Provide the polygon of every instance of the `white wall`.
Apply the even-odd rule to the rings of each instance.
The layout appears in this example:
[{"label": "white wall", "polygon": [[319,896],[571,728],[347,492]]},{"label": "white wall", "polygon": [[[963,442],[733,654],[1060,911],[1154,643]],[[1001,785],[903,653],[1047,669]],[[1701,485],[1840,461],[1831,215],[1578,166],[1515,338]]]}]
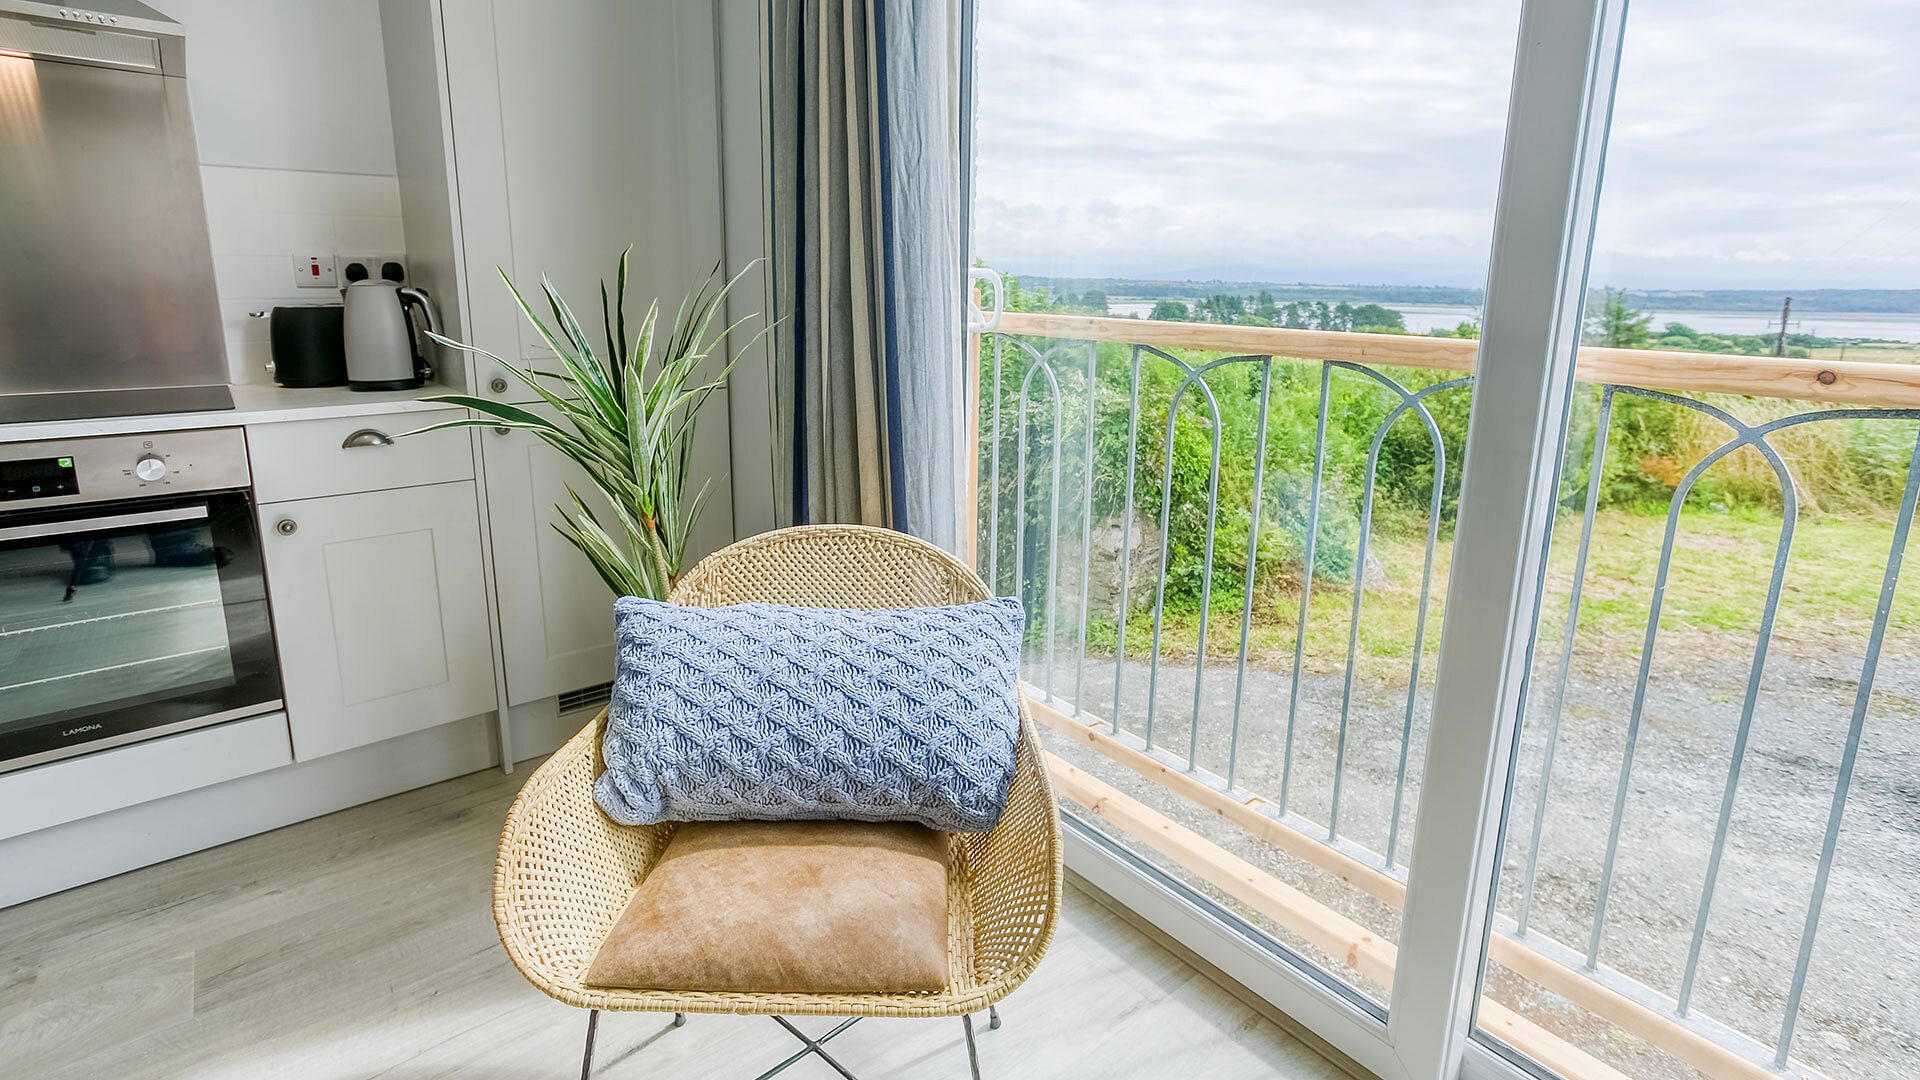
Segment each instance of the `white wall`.
[{"label": "white wall", "polygon": [[152,0],[153,6],[182,24],[185,31],[188,84],[201,160],[205,164],[393,176],[395,164],[377,0]]},{"label": "white wall", "polygon": [[295,254],[405,254],[378,0],[154,0],[155,7],[182,24],[186,37],[187,72],[231,382],[268,382],[268,321],[247,315],[283,303],[338,303],[336,292],[293,287],[292,259]]}]

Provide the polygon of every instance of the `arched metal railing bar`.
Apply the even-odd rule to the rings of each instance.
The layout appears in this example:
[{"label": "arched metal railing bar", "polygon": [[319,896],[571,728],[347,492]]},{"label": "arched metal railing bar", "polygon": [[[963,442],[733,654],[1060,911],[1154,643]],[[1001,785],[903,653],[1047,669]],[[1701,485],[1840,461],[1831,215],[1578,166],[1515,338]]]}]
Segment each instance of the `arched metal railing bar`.
[{"label": "arched metal railing bar", "polygon": [[1187,769],[1192,772],[1196,763],[1205,662],[1206,641],[1218,507],[1218,488],[1221,452],[1221,420],[1217,401],[1204,376],[1213,369],[1248,359],[1244,357],[1226,357],[1193,367],[1155,348],[1144,347],[1147,352],[1175,362],[1186,373],[1169,400],[1163,455],[1162,496],[1158,561],[1144,741],[1150,746],[1157,709],[1157,685],[1160,666],[1167,564],[1169,559],[1173,445],[1181,401],[1190,387],[1198,386],[1208,411],[1210,451],[1206,525],[1203,544],[1203,558],[1189,747]]},{"label": "arched metal railing bar", "polygon": [[1000,507],[1001,406],[1003,335],[993,333],[993,402],[989,451],[989,489],[988,504],[989,526],[988,549],[988,583],[991,591],[997,595],[1000,591],[998,550]]},{"label": "arched metal railing bar", "polygon": [[1886,563],[1862,669],[1823,840],[1776,1051],[1776,1068],[1784,1069],[1787,1065],[1824,901],[1830,877],[1881,652],[1902,567],[1904,553],[1920,494],[1920,436],[1916,436],[1915,448],[1910,459],[1907,480]]},{"label": "arched metal railing bar", "polygon": [[1760,686],[1764,673],[1797,521],[1798,499],[1793,478],[1778,454],[1761,435],[1754,444],[1772,466],[1782,490],[1782,520],[1768,590],[1759,625],[1749,677],[1729,761],[1729,766],[1695,921],[1676,1004],[1676,1014],[1686,1016],[1696,978],[1707,925],[1730,830],[1732,814],[1750,739]]},{"label": "arched metal railing bar", "polygon": [[[1597,968],[1640,728],[1643,720],[1649,678],[1681,511],[1687,497],[1700,477],[1716,463],[1741,448],[1751,445],[1767,459],[1782,482],[1783,519],[1755,661],[1763,664],[1798,509],[1792,479],[1774,448],[1765,441],[1765,426],[1750,426],[1723,410],[1688,398],[1651,391],[1643,395],[1656,400],[1664,400],[1711,415],[1734,429],[1736,437],[1707,454],[1685,474],[1670,501],[1626,735],[1586,957],[1587,968]],[[1749,673],[1748,706],[1743,712],[1742,727],[1751,721],[1750,711],[1763,670],[1752,666]],[[1743,751],[1745,730],[1736,737]],[[1724,843],[1724,833],[1716,841],[1716,847]],[[1632,393],[1636,388],[1621,388]]]},{"label": "arched metal railing bar", "polygon": [[1116,645],[1110,727],[1111,734],[1119,734],[1124,699],[1122,694],[1126,659],[1126,634],[1130,602],[1132,538],[1134,515],[1135,476],[1137,463],[1141,362],[1146,346],[1132,345],[1126,468],[1125,472],[1120,545],[1121,559],[1119,575],[1116,627]]},{"label": "arched metal railing bar", "polygon": [[1777,418],[1756,424],[1751,424],[1710,403],[1668,392],[1621,384],[1610,384],[1609,388],[1619,393],[1681,405],[1712,416],[1738,432],[1764,436],[1783,429],[1808,423],[1844,419],[1871,420],[1903,420],[1920,419],[1920,409],[1864,408],[1843,408],[1819,409]]},{"label": "arched metal railing bar", "polygon": [[1323,362],[1316,424],[1314,462],[1312,469],[1303,550],[1302,582],[1289,689],[1289,696],[1282,763],[1282,773],[1277,809],[1283,817],[1288,812],[1300,688],[1302,680],[1304,643],[1308,622],[1316,553],[1320,499],[1324,476],[1327,427],[1330,408],[1332,365]]},{"label": "arched metal railing bar", "polygon": [[1516,933],[1521,936],[1526,934],[1536,880],[1554,761],[1583,592],[1584,579],[1597,511],[1609,434],[1614,386],[1603,386],[1597,415],[1587,492],[1568,603],[1567,623],[1563,631],[1555,693],[1545,732],[1541,774],[1535,800],[1531,832],[1516,914]]},{"label": "arched metal railing bar", "polygon": [[[1437,426],[1424,406],[1418,406],[1426,424],[1435,458],[1421,589],[1417,609],[1407,694],[1396,774],[1396,782],[1384,863],[1387,870],[1394,868],[1401,824],[1412,732],[1430,601],[1433,568],[1445,488],[1446,454]],[[1424,389],[1415,395],[1415,401],[1443,391],[1471,386],[1472,378],[1468,377],[1443,382]]]},{"label": "arched metal railing bar", "polygon": [[1255,467],[1251,500],[1242,606],[1228,762],[1225,777],[1227,786],[1232,789],[1236,778],[1246,672],[1248,657],[1256,571],[1258,539],[1264,498],[1264,478],[1267,455],[1267,437],[1272,381],[1272,357],[1260,357],[1261,389],[1255,436]]},{"label": "arched metal railing bar", "polygon": [[1043,610],[1045,614],[1044,646],[1047,657],[1044,693],[1048,701],[1054,698],[1055,608],[1058,562],[1059,493],[1061,469],[1061,450],[1058,437],[1063,419],[1063,405],[1059,383],[1051,358],[1063,348],[1057,345],[1043,353],[1016,339],[1014,345],[1030,354],[1032,364],[1021,380],[1016,481],[1016,533],[1014,579],[1015,594],[1024,600],[1026,580],[1025,554],[1027,525],[1026,513],[1029,449],[1031,438],[1031,391],[1035,375],[1045,373],[1052,406],[1052,439],[1049,527],[1049,565]]},{"label": "arched metal railing bar", "polygon": [[1088,352],[1085,389],[1086,403],[1084,449],[1080,594],[1079,637],[1074,692],[1072,703],[1073,715],[1079,715],[1082,709],[1088,642],[1090,608],[1093,525],[1092,519],[1096,444],[1095,440],[1098,354],[1098,343],[1090,340],[1085,343]]},{"label": "arched metal railing bar", "polygon": [[[1412,411],[1421,417],[1434,444],[1440,444],[1438,428],[1422,400],[1430,394],[1450,387],[1443,382],[1412,393],[1396,382],[1365,369],[1356,369],[1365,371],[1378,382],[1398,392],[1401,400],[1376,427],[1367,456],[1354,568],[1346,666],[1343,678],[1339,725],[1328,819],[1328,841],[1338,839],[1338,821],[1344,783],[1344,762],[1349,731],[1359,629],[1362,612],[1365,582],[1365,562],[1368,552],[1379,454],[1387,434],[1402,415]],[[1440,488],[1436,485],[1434,498],[1438,498]],[[1437,521],[1437,504],[1432,519]]]}]

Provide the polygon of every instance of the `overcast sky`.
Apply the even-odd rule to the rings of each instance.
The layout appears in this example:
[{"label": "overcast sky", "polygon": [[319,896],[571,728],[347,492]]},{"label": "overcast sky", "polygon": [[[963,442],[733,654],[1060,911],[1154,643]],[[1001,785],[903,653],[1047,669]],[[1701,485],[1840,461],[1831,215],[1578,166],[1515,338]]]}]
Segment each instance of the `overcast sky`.
[{"label": "overcast sky", "polygon": [[[1235,278],[1332,283],[1483,284],[1518,18],[1518,0],[1456,2],[1361,0],[1209,0],[980,0],[975,253],[993,267],[1032,274]],[[1910,0],[1633,0],[1595,242],[1592,283],[1634,288],[1920,287],[1920,5]]]}]

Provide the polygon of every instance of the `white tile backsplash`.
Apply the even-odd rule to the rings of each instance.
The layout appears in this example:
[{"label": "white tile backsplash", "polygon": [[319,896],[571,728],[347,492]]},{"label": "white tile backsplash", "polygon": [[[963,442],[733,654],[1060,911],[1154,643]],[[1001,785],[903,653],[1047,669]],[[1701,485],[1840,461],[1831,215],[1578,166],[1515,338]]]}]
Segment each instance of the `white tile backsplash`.
[{"label": "white tile backsplash", "polygon": [[394,216],[369,216],[343,215],[333,219],[335,228],[335,240],[338,252],[374,254],[404,253],[405,239],[400,217]]},{"label": "white tile backsplash", "polygon": [[268,322],[249,318],[250,311],[269,309],[276,304],[338,302],[337,292],[294,287],[291,262],[294,254],[405,254],[398,184],[396,177],[204,165],[202,181],[231,381],[246,383],[267,382]]}]

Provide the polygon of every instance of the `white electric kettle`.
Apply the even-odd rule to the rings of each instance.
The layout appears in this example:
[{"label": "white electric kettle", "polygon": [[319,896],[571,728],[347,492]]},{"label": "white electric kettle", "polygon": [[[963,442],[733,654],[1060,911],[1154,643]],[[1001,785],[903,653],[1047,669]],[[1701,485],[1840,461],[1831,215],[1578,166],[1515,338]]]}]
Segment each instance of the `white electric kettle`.
[{"label": "white electric kettle", "polygon": [[[353,282],[345,289],[343,332],[347,379],[351,389],[361,391],[412,389],[421,385],[432,372],[420,353],[421,331],[437,331],[438,324],[427,292],[386,280],[366,279]],[[421,325],[416,328],[412,312],[419,310]]]}]

